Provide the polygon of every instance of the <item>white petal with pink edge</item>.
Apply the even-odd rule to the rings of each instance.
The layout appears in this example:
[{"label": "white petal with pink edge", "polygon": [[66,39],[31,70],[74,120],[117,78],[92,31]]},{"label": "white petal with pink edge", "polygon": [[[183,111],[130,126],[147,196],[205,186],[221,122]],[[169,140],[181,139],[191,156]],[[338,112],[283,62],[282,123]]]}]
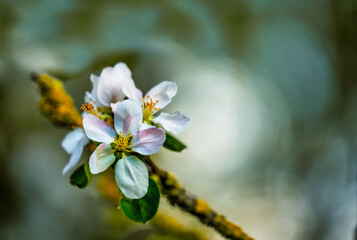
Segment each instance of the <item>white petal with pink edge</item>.
[{"label": "white petal with pink edge", "polygon": [[92,174],[97,174],[104,171],[110,167],[114,162],[115,160],[114,151],[109,144],[101,143],[97,148],[92,154],[90,157],[89,162],[89,167]]},{"label": "white petal with pink edge", "polygon": [[133,136],[132,141],[133,145],[132,146],[133,151],[139,153],[143,155],[149,155],[157,153],[162,147],[163,144],[166,138],[165,131],[159,128],[149,128],[147,129],[141,130],[137,132],[137,134]]},{"label": "white petal with pink edge", "polygon": [[86,114],[83,118],[83,127],[86,134],[88,138],[98,142],[103,142],[109,144],[114,141],[114,136],[115,138],[116,134],[113,128],[108,125],[107,123],[95,116],[91,114]]}]

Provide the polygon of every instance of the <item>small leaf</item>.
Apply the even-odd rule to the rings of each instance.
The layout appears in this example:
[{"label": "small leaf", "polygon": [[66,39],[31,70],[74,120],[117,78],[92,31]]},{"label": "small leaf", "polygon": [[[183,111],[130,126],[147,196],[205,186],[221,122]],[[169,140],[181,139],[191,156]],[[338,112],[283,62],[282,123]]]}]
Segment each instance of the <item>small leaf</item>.
[{"label": "small leaf", "polygon": [[186,148],[186,145],[184,144],[179,140],[170,134],[166,132],[166,139],[163,145],[164,147],[168,149],[176,152],[180,152]]},{"label": "small leaf", "polygon": [[70,177],[70,184],[71,184],[78,187],[79,188],[84,188],[91,182],[92,176],[92,175],[89,169],[89,163],[87,162],[74,171]]},{"label": "small leaf", "polygon": [[124,214],[134,221],[138,222],[145,223],[154,217],[157,211],[159,205],[160,197],[160,192],[158,186],[154,180],[150,178],[149,181],[149,186],[147,194],[143,198],[139,199],[130,199],[124,198],[120,200],[120,206]]}]

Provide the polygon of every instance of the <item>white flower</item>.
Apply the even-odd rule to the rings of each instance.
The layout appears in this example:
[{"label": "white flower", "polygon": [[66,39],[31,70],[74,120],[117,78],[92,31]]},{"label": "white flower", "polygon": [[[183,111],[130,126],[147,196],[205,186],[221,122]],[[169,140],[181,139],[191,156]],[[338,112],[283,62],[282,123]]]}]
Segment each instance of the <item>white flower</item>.
[{"label": "white flower", "polygon": [[62,172],[63,176],[64,175],[76,166],[78,163],[82,154],[84,147],[88,144],[89,140],[85,134],[82,128],[78,127],[68,133],[64,138],[61,144],[62,146],[68,154],[71,154],[70,160],[64,168]]},{"label": "white flower", "polygon": [[[118,63],[113,68],[111,67],[104,68],[100,76],[99,77],[91,73],[90,79],[93,85],[92,92],[85,92],[84,103],[81,108],[84,112],[82,117],[87,113],[91,113],[100,118],[101,114],[98,110],[98,107],[107,106],[113,102],[108,102],[110,98],[114,102],[123,100],[124,96],[121,89],[122,83],[126,81],[126,85],[134,84],[131,78],[131,73],[127,66],[123,63]],[[68,133],[62,141],[62,146],[68,154],[72,154],[68,164],[63,168],[62,174],[64,175],[77,165],[83,152],[83,148],[88,144],[89,140],[81,128],[76,128],[76,129]],[[102,89],[100,95],[102,100],[100,102],[98,95],[98,88]],[[101,80],[101,84],[99,84],[99,80]]]},{"label": "white flower", "polygon": [[131,72],[125,63],[118,62],[114,67],[107,67],[103,69],[99,77],[92,74],[91,76],[91,80],[93,84],[93,89],[91,92],[86,94],[95,101],[97,101],[97,107],[104,106],[109,107],[111,103],[115,103],[123,100],[125,96],[123,89],[124,87],[127,88],[126,92],[130,92],[133,96],[134,95],[139,93],[137,89],[131,86],[135,86],[134,82],[131,76]]},{"label": "white flower", "polygon": [[90,171],[95,174],[105,171],[109,167],[115,162],[117,156],[121,157],[115,165],[115,178],[118,185],[125,196],[132,199],[137,199],[141,198],[146,194],[148,187],[148,172],[144,163],[135,156],[129,153],[136,152],[142,155],[150,155],[158,152],[161,148],[165,140],[165,132],[159,128],[142,128],[142,121],[143,117],[142,106],[137,102],[133,100],[123,100],[117,107],[114,112],[114,124],[115,130],[105,122],[92,114],[86,114],[83,119],[83,125],[86,135],[93,140],[101,143],[91,156],[89,162]]},{"label": "white flower", "polygon": [[85,102],[90,103],[89,106],[94,106],[94,108],[104,106],[109,107],[110,105],[114,113],[116,108],[125,97],[136,100],[142,103],[143,111],[143,120],[149,123],[153,123],[163,128],[167,131],[176,134],[183,132],[190,124],[191,120],[180,112],[176,112],[171,114],[161,112],[157,117],[155,113],[162,109],[171,102],[171,99],[177,94],[177,87],[174,81],[166,81],[162,82],[153,88],[142,99],[143,93],[138,89],[137,89],[133,80],[131,72],[125,63],[118,62],[114,67],[107,67],[103,69],[99,77],[92,74],[91,79],[93,86],[91,93],[87,92]]},{"label": "white flower", "polygon": [[[166,113],[162,112],[157,116],[155,115],[158,111],[162,109],[170,103],[172,98],[176,95],[177,91],[177,86],[175,82],[171,81],[164,81],[154,87],[142,98],[142,92],[136,88],[135,85],[127,84],[123,89],[124,94],[130,99],[133,99],[142,103],[143,113],[143,120],[150,123],[151,122],[163,128],[167,131],[176,134],[180,133],[187,129],[191,122],[190,118],[186,117],[186,116],[179,112],[175,112],[171,114]],[[112,109],[116,107],[119,103],[112,105]]]}]

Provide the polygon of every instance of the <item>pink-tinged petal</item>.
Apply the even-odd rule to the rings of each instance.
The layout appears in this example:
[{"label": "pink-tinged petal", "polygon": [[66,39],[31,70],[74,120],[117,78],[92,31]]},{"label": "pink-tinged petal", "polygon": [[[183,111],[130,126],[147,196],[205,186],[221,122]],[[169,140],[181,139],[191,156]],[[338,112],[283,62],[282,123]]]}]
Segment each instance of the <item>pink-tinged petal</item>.
[{"label": "pink-tinged petal", "polygon": [[123,81],[122,88],[124,95],[130,99],[132,99],[137,101],[140,103],[142,103],[142,98],[143,96],[142,91],[137,88],[136,87],[134,82],[132,78],[127,78]]},{"label": "pink-tinged petal", "polygon": [[148,190],[148,186],[149,180],[148,171],[145,164],[140,160],[136,157],[134,155],[128,156],[123,155],[122,159],[118,160],[115,167],[115,177],[117,184],[122,192],[127,198],[134,199],[139,199],[145,196]]},{"label": "pink-tinged petal", "polygon": [[79,163],[84,147],[88,144],[89,140],[82,130],[82,136],[80,140],[75,146],[75,148],[72,154],[71,155],[69,162],[67,163],[62,172],[62,175],[64,175],[71,170]]},{"label": "pink-tinged petal", "polygon": [[87,137],[95,141],[99,142],[103,142],[109,144],[114,141],[114,138],[116,135],[115,131],[107,123],[95,116],[91,114],[86,114],[83,119],[83,127]]},{"label": "pink-tinged petal", "polygon": [[171,81],[164,81],[154,87],[145,95],[145,100],[148,96],[155,102],[157,99],[158,101],[154,107],[162,109],[170,103],[172,98],[176,95],[177,91],[177,86],[175,82]]},{"label": "pink-tinged petal", "polygon": [[164,142],[166,138],[165,131],[159,128],[150,128],[142,130],[141,130],[137,132],[137,134],[133,136],[132,141],[133,145],[132,146],[133,151],[139,153],[143,155],[150,155],[156,153],[161,149]]},{"label": "pink-tinged petal", "polygon": [[62,141],[61,144],[64,149],[68,154],[72,154],[75,151],[76,147],[82,138],[85,134],[82,128],[75,128],[75,129],[66,134],[66,135]]},{"label": "pink-tinged petal", "polygon": [[97,96],[100,103],[105,106],[110,106],[110,103],[114,103],[123,100],[125,96],[122,90],[122,86],[123,82],[125,82],[127,78],[131,78],[131,73],[126,64],[122,63],[118,63],[113,67],[107,67],[103,69],[98,81]]},{"label": "pink-tinged petal", "polygon": [[129,99],[121,102],[120,103],[117,107],[114,112],[114,125],[117,133],[120,133],[121,130],[125,136],[129,131],[133,136],[138,130],[139,130],[141,125],[143,116],[141,104],[134,100]]},{"label": "pink-tinged petal", "polygon": [[174,134],[177,134],[182,132],[187,129],[191,122],[191,119],[179,112],[176,112],[172,114],[165,113],[161,112],[159,116],[155,117],[152,121],[156,124],[165,129],[165,130]]},{"label": "pink-tinged petal", "polygon": [[97,148],[92,154],[90,157],[89,163],[89,167],[92,174],[96,174],[104,171],[110,167],[114,162],[115,160],[114,151],[109,144],[101,143]]}]

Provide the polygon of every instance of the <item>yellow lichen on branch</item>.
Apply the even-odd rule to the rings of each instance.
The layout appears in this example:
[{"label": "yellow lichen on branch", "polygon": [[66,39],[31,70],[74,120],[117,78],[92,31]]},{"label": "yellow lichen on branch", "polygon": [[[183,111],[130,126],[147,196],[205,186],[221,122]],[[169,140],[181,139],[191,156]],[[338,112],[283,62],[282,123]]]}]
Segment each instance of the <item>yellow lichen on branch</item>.
[{"label": "yellow lichen on branch", "polygon": [[156,166],[151,160],[148,155],[146,158],[146,163],[149,170],[151,176],[160,179],[161,191],[166,197],[172,205],[180,207],[184,211],[189,213],[195,216],[203,223],[213,228],[222,235],[229,239],[240,240],[254,240],[249,235],[244,232],[239,226],[227,220],[225,217],[214,210],[203,200],[199,198],[194,195],[189,193],[183,188],[182,188],[173,174],[165,171]]},{"label": "yellow lichen on branch", "polygon": [[81,125],[81,117],[79,113],[75,107],[73,103],[73,99],[68,95],[64,89],[62,82],[54,79],[47,75],[39,75],[33,74],[32,79],[36,82],[40,92],[41,96],[38,105],[41,112],[55,125],[60,127],[71,128],[76,127]]}]

